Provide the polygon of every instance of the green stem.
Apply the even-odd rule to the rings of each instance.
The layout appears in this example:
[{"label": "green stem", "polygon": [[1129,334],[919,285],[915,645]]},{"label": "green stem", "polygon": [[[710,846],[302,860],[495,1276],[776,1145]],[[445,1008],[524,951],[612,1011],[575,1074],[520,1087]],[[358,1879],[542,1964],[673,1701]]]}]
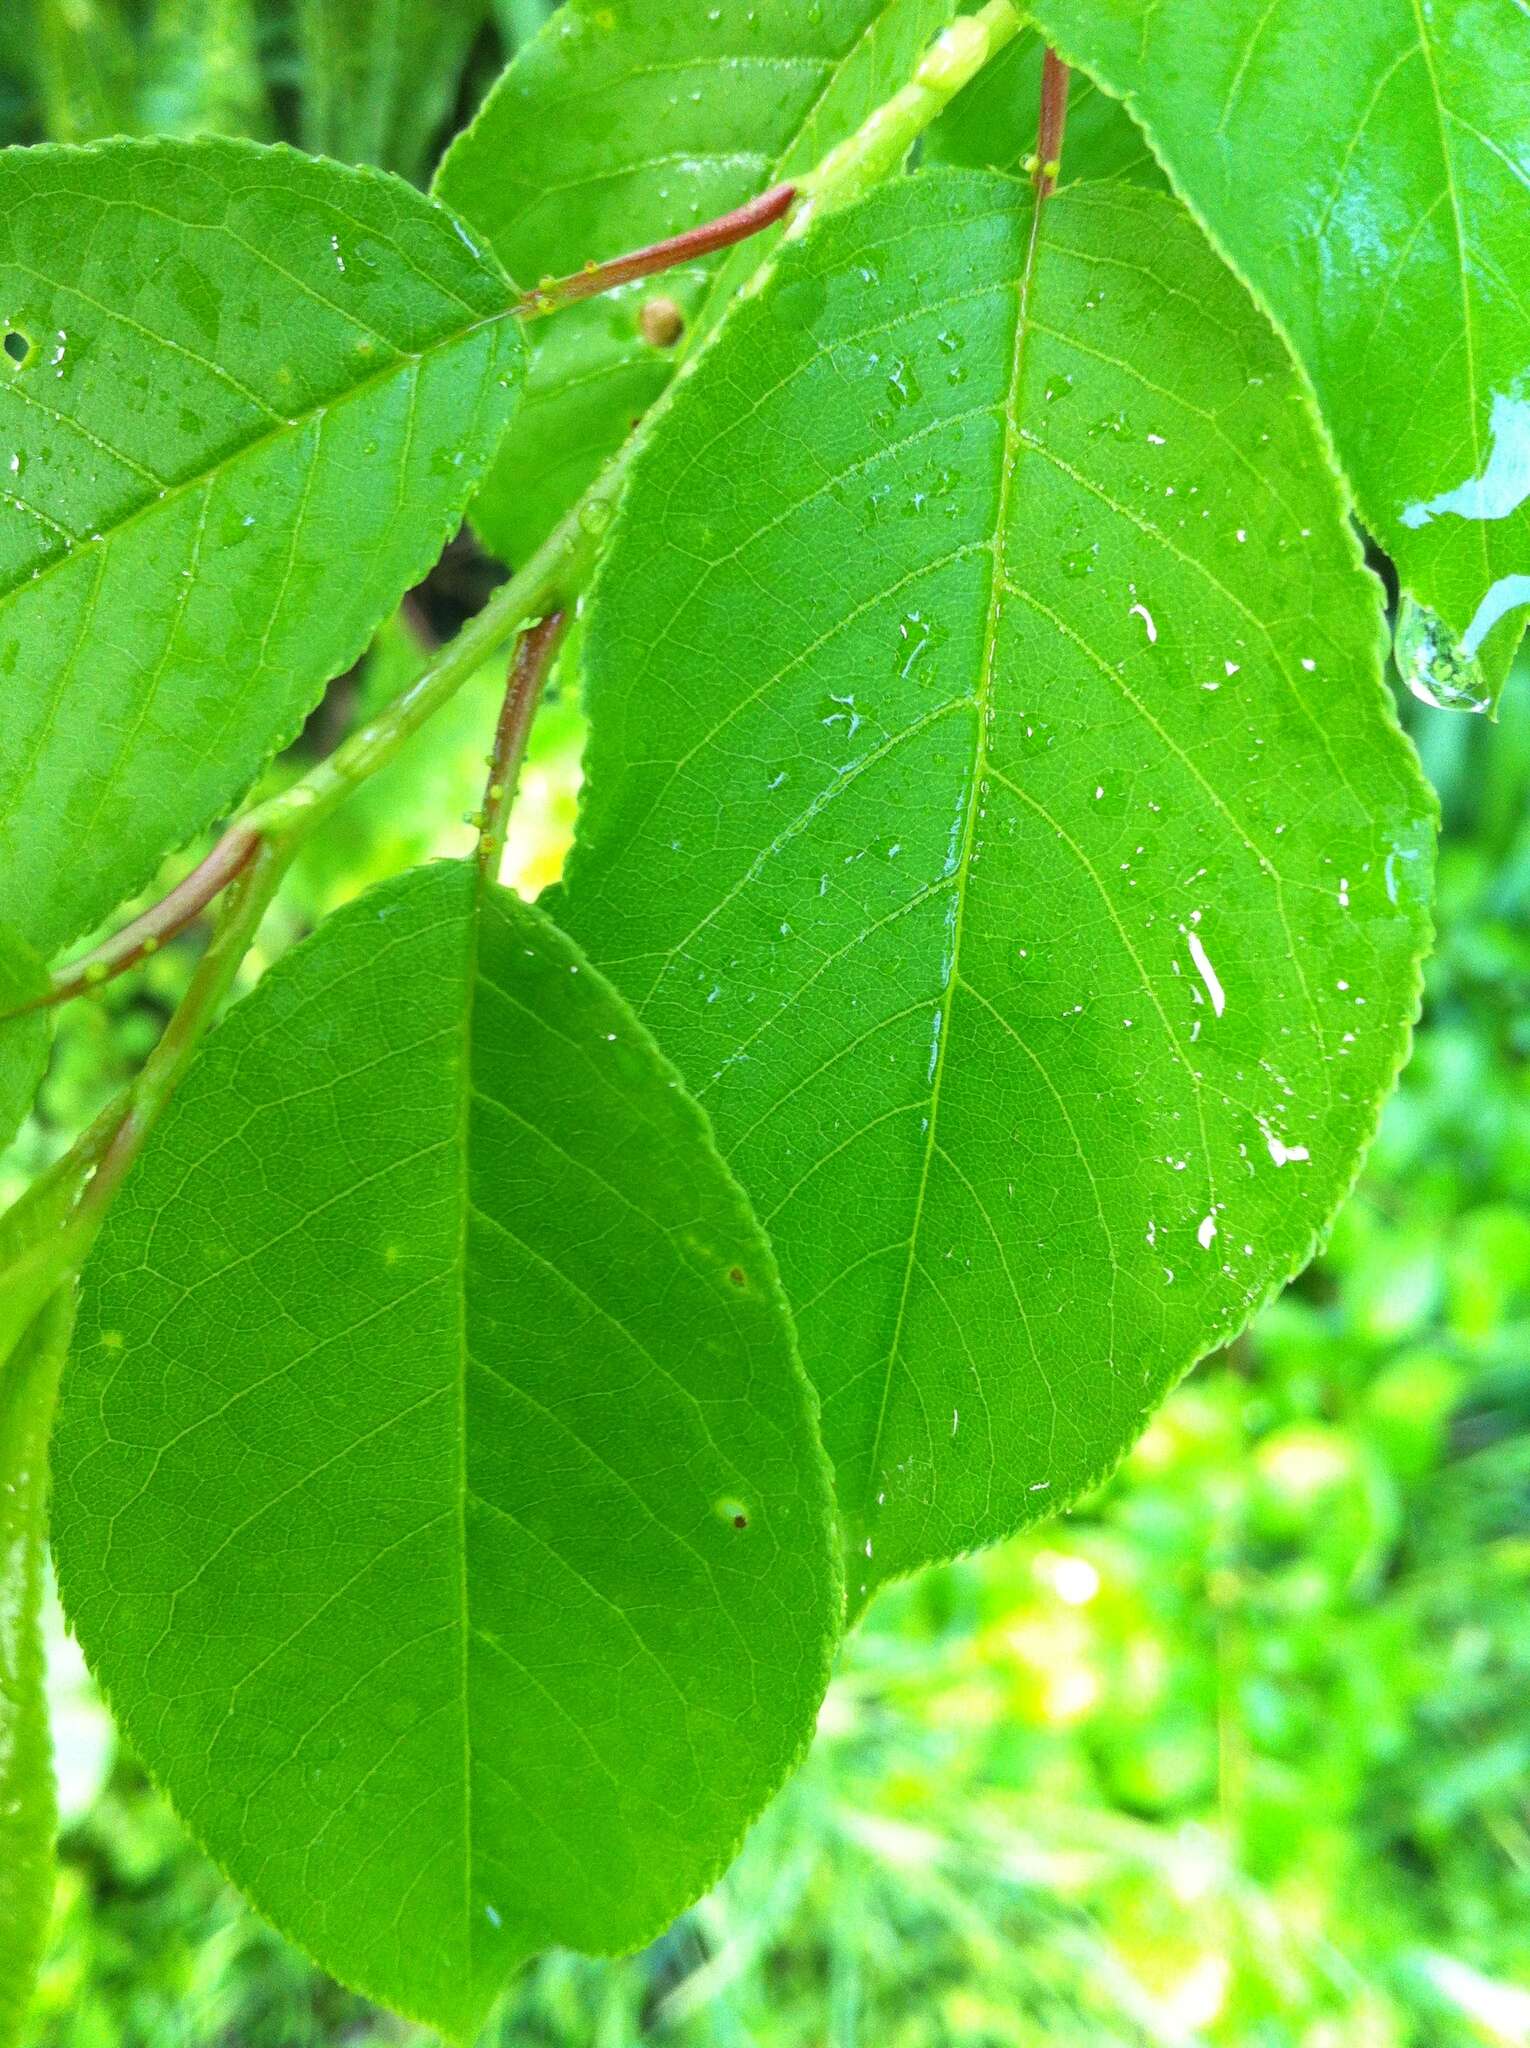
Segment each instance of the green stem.
[{"label": "green stem", "polygon": [[[0,1299],[0,1366],[5,1361],[50,1296],[79,1272],[103,1220],[105,1210],[172,1094],[237,973],[287,864],[285,851],[263,846],[225,894],[216,932],[167,1028],[128,1093],[95,1123],[84,1139],[5,1220],[8,1236],[19,1211],[25,1211],[35,1234],[6,1271]],[[79,1199],[66,1207],[81,1181]]]},{"label": "green stem", "polygon": [[366,780],[389,762],[403,745],[489,660],[497,655],[525,625],[569,604],[582,588],[625,481],[632,454],[643,436],[636,432],[531,558],[448,643],[415,683],[294,786],[247,815],[244,824],[264,839],[294,844],[305,837]]},{"label": "green stem", "polygon": [[253,857],[259,843],[242,824],[227,831],[203,861],[157,903],[88,954],[53,974],[46,993],[0,1019],[52,1006],[94,990],[137,965],[189,927]]},{"label": "green stem", "polygon": [[293,848],[263,843],[224,894],[216,930],[181,1000],[128,1095],[125,1110],[80,1201],[72,1227],[83,1236],[82,1258],[96,1232],[101,1216],[172,1095],[234,981],[292,857]]},{"label": "green stem", "polygon": [[954,20],[923,56],[909,83],[872,113],[857,132],[835,147],[810,174],[798,181],[802,199],[787,231],[787,239],[798,239],[815,220],[854,201],[901,167],[915,141],[989,61],[1021,31],[1025,19],[1013,0],[990,0],[975,13]]}]

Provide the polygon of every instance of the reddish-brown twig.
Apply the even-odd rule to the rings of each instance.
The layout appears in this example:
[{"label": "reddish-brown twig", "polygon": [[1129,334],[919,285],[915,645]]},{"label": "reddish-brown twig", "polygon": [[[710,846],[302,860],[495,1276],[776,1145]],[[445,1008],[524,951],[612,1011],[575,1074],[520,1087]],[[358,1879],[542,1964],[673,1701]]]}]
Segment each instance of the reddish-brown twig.
[{"label": "reddish-brown twig", "polygon": [[159,901],[93,951],[56,972],[47,991],[7,1014],[5,1018],[56,1005],[96,989],[137,965],[193,924],[214,899],[248,866],[259,845],[258,835],[237,824],[228,830],[199,865]]},{"label": "reddish-brown twig", "polygon": [[481,819],[478,858],[480,871],[486,880],[496,879],[511,809],[532,725],[565,623],[565,614],[558,610],[524,632],[518,640],[489,761],[490,772]]},{"label": "reddish-brown twig", "polygon": [[1049,47],[1044,53],[1037,149],[1034,170],[1035,185],[1039,197],[1045,200],[1055,189],[1060,166],[1069,97],[1069,69]]},{"label": "reddish-brown twig", "polygon": [[604,263],[592,263],[569,277],[542,281],[525,295],[518,310],[524,318],[540,317],[573,302],[599,294],[642,277],[653,275],[731,246],[765,230],[782,219],[798,196],[795,184],[781,184],[726,215],[655,244]]}]

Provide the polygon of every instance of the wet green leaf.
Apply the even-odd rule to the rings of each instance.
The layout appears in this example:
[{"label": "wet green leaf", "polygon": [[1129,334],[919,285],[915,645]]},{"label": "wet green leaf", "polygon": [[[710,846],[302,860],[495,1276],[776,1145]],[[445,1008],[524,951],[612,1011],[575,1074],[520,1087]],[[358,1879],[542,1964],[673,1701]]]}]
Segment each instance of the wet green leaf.
[{"label": "wet green leaf", "polygon": [[692,1105],[626,1007],[539,914],[450,862],[412,873],[348,907],[269,974],[210,1042],[111,1216],[88,1274],[57,1438],[56,1546],[65,1604],[130,1736],[191,1827],[264,1912],[335,1974],[452,2033],[470,2033],[515,1962],[546,1943],[619,1951],[653,1936],[714,1877],[810,1735],[840,1614],[828,1480],[769,1249]]},{"label": "wet green leaf", "polygon": [[1485,708],[1501,685],[1530,604],[1530,202],[1530,24],[1522,0],[1261,0],[1040,0],[1033,11],[1047,35],[1132,107],[1179,189],[1289,337],[1311,378],[1367,524],[1397,561],[1404,586],[1434,618],[1401,649],[1404,677],[1425,699]]},{"label": "wet green leaf", "polygon": [[68,1341],[73,1306],[66,1295],[51,1304],[12,1354],[0,1362],[0,2048],[19,2048],[51,1907],[54,1875],[55,1800],[46,1707],[40,1613],[46,1573],[48,1441],[61,1365]]},{"label": "wet green leaf", "polygon": [[[906,80],[925,45],[954,11],[952,0],[760,0],[746,8],[698,0],[571,0],[512,62],[474,122],[449,150],[437,177],[436,192],[482,233],[506,267],[528,282],[612,257],[724,213],[794,172],[809,168]],[[739,254],[680,269],[564,311],[535,329],[526,403],[473,515],[488,545],[512,562],[525,560],[665,386],[685,345],[656,345],[643,335],[643,307],[659,298],[680,309],[692,343],[727,302],[713,287],[721,265],[735,286],[759,261],[759,243]]]},{"label": "wet green leaf", "polygon": [[1078,186],[1047,203],[1034,240],[1029,189],[989,175],[921,172],[822,226],[734,316],[636,469],[588,621],[589,781],[564,912],[676,1061],[773,1237],[823,1410],[858,1587],[976,1545],[1062,1506],[1111,1466],[1166,1388],[1304,1263],[1349,1183],[1407,1043],[1424,932],[1432,808],[1381,681],[1381,587],[1364,571],[1324,449],[1279,342],[1174,200],[1124,185]]},{"label": "wet green leaf", "polygon": [[159,857],[226,809],[437,554],[457,522],[514,405],[525,353],[508,282],[447,213],[397,181],[246,144],[212,140],[8,152],[0,170],[0,684],[0,913],[45,954],[95,923],[150,876]]}]

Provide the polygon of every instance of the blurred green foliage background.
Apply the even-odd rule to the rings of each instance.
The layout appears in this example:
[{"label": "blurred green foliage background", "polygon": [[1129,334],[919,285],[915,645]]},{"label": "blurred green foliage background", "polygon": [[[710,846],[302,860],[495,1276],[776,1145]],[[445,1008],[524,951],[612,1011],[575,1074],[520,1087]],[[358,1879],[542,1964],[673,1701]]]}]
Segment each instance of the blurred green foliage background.
[{"label": "blurred green foliage background", "polygon": [[[1062,1522],[885,1595],[846,1649],[812,1756],[719,1890],[642,1956],[609,1965],[554,1955],[522,1976],[489,2038],[527,2048],[1042,2048],[1530,2048],[1530,827],[1530,664],[1523,665],[1499,725],[1406,707],[1445,813],[1435,956],[1417,1050],[1359,1187],[1318,1264],[1239,1341],[1188,1379],[1115,1479]],[[79,138],[114,127],[243,127],[424,174],[432,151],[546,0],[431,0],[430,7],[354,5],[350,40],[332,32],[348,0],[8,0],[0,14],[0,139]],[[191,1844],[126,1752],[56,1617],[52,1677],[64,1821],[62,1880],[33,2039],[39,2048],[277,2048],[424,2039],[323,1978],[251,1915]],[[252,972],[350,894],[410,861],[465,847],[500,682],[486,673],[311,848],[273,911]],[[0,1166],[1,1199],[58,1151],[142,1058],[184,982],[191,948],[181,943],[65,1018],[40,1110]],[[410,678],[430,641],[480,601],[492,569],[459,549],[325,703],[273,787]],[[531,895],[556,875],[572,829],[582,730],[567,676],[540,721],[508,858],[508,877]],[[428,78],[407,56],[420,17],[453,33]]]}]

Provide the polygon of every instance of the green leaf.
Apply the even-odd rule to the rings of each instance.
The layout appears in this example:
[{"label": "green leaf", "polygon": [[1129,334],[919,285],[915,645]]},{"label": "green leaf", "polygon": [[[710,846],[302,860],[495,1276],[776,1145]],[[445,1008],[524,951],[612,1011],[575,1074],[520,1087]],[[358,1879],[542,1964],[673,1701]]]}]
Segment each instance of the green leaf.
[{"label": "green leaf", "polygon": [[[0,1151],[10,1142],[30,1105],[45,1068],[51,1035],[47,1013],[40,1010],[0,1022]],[[0,924],[0,1015],[48,991],[48,978],[42,962],[15,932]]]},{"label": "green leaf", "polygon": [[72,1300],[64,1293],[52,1302],[14,1352],[0,1362],[0,2048],[19,2048],[51,1908],[54,1878],[55,1801],[46,1706],[40,1612],[46,1574],[48,1442],[60,1372],[72,1320]]},{"label": "green leaf", "polygon": [[[924,163],[1015,172],[1033,155],[1037,142],[1044,43],[1034,30],[1026,29],[985,66],[926,133],[922,155]],[[1120,178],[1159,190],[1166,184],[1164,176],[1143,135],[1118,100],[1100,91],[1087,76],[1072,74],[1061,175],[1065,181]]]},{"label": "green leaf", "polygon": [[0,356],[0,670],[7,706],[0,732],[0,913],[45,954],[95,924],[149,878],[162,854],[225,811],[441,551],[498,440],[520,384],[525,349],[508,282],[446,212],[394,180],[243,143],[210,140],[11,152],[0,162],[0,322],[25,361]]},{"label": "green leaf", "polygon": [[711,1880],[809,1737],[840,1615],[827,1474],[767,1244],[679,1085],[621,1002],[540,915],[451,862],[414,872],[347,908],[275,968],[210,1041],[109,1220],[91,1266],[57,1434],[56,1549],[65,1604],[135,1746],[195,1832],[261,1909],[335,1974],[449,2032],[470,2033],[515,1962],[550,1941],[605,1952],[647,1940]]},{"label": "green leaf", "polygon": [[429,166],[429,152],[454,104],[471,46],[488,13],[488,0],[438,0],[426,7],[417,0],[298,0],[298,34],[303,86],[303,139],[308,148],[349,161],[370,162],[417,179]]},{"label": "green leaf", "polygon": [[1367,524],[1396,561],[1404,588],[1431,614],[1399,648],[1404,676],[1427,699],[1485,706],[1501,684],[1530,605],[1530,300],[1530,36],[1523,0],[1357,0],[1344,8],[1303,0],[1039,0],[1033,11],[1048,36],[1130,105],[1178,188],[1287,335],[1311,379]]},{"label": "green leaf", "polygon": [[588,620],[589,777],[565,907],[569,928],[635,1005],[699,1097],[776,1247],[834,1462],[857,1588],[967,1549],[1061,1507],[1110,1467],[1169,1385],[1302,1265],[1349,1183],[1406,1046],[1423,940],[1432,808],[1380,680],[1381,588],[1362,568],[1322,446],[1281,347],[1175,201],[1123,185],[1073,187],[1034,212],[1027,187],[992,176],[931,171],[889,186],[796,245],[763,295],[741,305],[635,470]]},{"label": "green leaf", "polygon": [[[907,79],[925,45],[953,13],[953,0],[756,0],[747,8],[696,0],[571,0],[511,63],[474,122],[447,153],[436,180],[436,193],[477,228],[510,271],[530,281],[647,244],[730,210],[781,179],[810,167]],[[717,319],[727,300],[711,288],[721,265],[734,285],[759,262],[753,243],[736,257],[680,268],[562,312],[535,329],[526,403],[472,515],[487,544],[512,563],[526,559],[668,383],[679,351],[644,339],[641,309],[656,298],[674,302],[687,320],[691,343]]]}]

